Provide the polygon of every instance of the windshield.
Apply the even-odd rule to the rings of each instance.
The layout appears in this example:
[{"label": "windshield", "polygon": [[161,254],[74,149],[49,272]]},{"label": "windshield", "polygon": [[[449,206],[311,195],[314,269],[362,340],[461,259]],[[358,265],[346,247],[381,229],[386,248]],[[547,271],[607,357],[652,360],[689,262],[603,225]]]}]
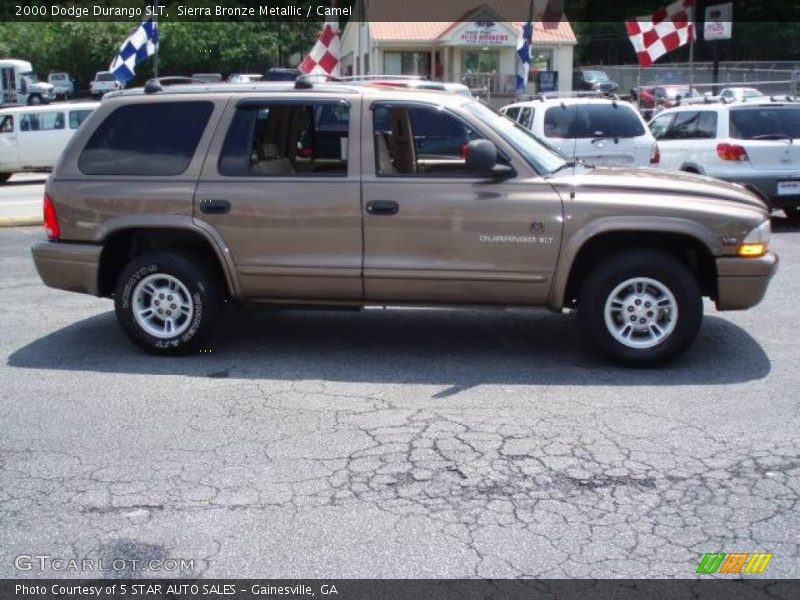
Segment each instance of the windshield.
[{"label": "windshield", "polygon": [[584,77],[587,82],[596,82],[609,81],[609,76],[603,71],[584,71]]},{"label": "windshield", "polygon": [[552,146],[541,140],[528,130],[485,104],[478,102],[470,102],[465,105],[466,109],[488,127],[496,132],[507,142],[511,145],[541,174],[550,174],[567,164],[567,158]]},{"label": "windshield", "polygon": [[38,83],[38,77],[35,71],[27,71],[29,72],[25,72],[21,73],[21,77],[28,79],[31,83]]}]

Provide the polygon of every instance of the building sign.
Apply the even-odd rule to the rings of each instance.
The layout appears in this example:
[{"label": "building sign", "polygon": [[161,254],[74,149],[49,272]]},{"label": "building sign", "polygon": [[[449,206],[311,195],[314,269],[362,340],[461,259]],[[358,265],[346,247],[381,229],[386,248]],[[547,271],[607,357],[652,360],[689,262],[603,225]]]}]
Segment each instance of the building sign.
[{"label": "building sign", "polygon": [[721,4],[708,6],[705,12],[704,35],[704,40],[708,41],[712,40],[729,39],[732,37],[732,3]]},{"label": "building sign", "polygon": [[537,85],[536,89],[538,93],[554,92],[558,91],[558,71],[538,71],[536,75],[537,80],[536,81]]},{"label": "building sign", "polygon": [[464,45],[487,46],[500,46],[515,45],[516,42],[505,28],[492,21],[478,21],[469,25],[463,30],[458,39],[459,42]]}]

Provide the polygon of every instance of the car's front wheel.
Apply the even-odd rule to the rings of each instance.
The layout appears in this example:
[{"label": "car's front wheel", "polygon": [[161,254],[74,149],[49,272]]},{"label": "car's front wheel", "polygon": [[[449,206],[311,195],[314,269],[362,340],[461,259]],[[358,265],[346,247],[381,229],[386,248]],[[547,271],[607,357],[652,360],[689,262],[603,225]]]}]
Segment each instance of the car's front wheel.
[{"label": "car's front wheel", "polygon": [[589,274],[583,283],[579,297],[579,319],[584,330],[595,347],[610,358],[630,366],[652,366],[669,361],[685,351],[695,339],[701,325],[703,313],[702,296],[695,277],[684,264],[672,256],[656,251],[633,251],[610,256]]},{"label": "car's front wheel", "polygon": [[786,216],[792,223],[800,223],[800,206],[790,206],[792,207],[787,207],[783,209]]},{"label": "car's front wheel", "polygon": [[2,184],[8,181],[12,175],[12,173],[0,173],[0,184]]},{"label": "car's front wheel", "polygon": [[150,353],[163,355],[184,354],[198,350],[211,333],[221,314],[222,296],[218,279],[214,273],[181,255],[163,252],[153,252],[141,255],[128,264],[119,277],[115,292],[115,306],[117,317],[124,331],[133,342]]}]

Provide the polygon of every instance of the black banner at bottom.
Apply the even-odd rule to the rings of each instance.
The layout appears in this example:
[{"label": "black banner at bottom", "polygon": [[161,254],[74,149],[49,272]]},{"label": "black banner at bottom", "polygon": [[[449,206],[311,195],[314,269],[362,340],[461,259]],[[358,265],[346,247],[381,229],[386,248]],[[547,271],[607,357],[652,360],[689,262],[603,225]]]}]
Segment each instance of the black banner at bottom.
[{"label": "black banner at bottom", "polygon": [[267,600],[418,600],[652,600],[727,600],[800,599],[800,579],[781,580],[749,578],[732,580],[717,579],[669,580],[452,580],[339,580],[335,579],[253,580],[176,579],[172,580],[119,579],[87,580],[38,580],[32,579],[0,580],[0,599],[5,600],[13,599],[48,600],[137,600],[141,599],[162,600]]}]

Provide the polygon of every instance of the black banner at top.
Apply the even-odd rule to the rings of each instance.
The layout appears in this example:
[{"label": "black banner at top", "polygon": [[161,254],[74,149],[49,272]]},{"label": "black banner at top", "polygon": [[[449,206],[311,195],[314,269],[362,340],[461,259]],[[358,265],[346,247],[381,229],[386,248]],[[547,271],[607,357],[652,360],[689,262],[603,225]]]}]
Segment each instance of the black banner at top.
[{"label": "black banner at top", "polygon": [[[141,21],[152,15],[163,21],[210,21],[277,22],[323,21],[334,16],[340,21],[429,22],[486,21],[520,22],[529,20],[531,0],[369,0],[159,0],[0,0],[0,22],[17,22]],[[675,0],[533,0],[534,21],[555,23],[563,18],[571,22],[618,22],[650,15]],[[733,22],[800,22],[800,0],[748,3],[744,0],[733,0]],[[695,21],[702,22],[707,5],[719,4],[723,0],[694,0]]]}]

